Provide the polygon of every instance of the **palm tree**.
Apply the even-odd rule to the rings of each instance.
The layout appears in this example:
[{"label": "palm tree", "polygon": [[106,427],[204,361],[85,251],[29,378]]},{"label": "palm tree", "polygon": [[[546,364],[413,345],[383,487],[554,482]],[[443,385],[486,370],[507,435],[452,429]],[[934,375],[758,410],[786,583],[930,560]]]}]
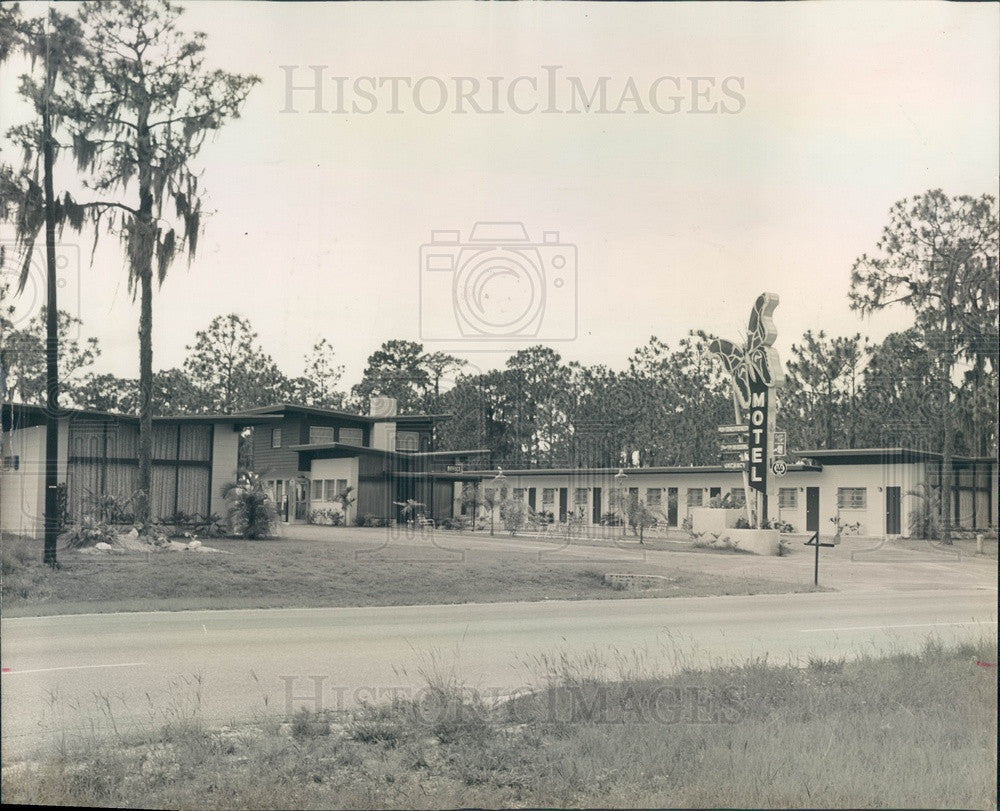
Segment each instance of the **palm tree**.
[{"label": "palm tree", "polygon": [[424,508],[426,505],[413,499],[408,499],[404,502],[393,501],[393,504],[401,507],[401,516],[405,523],[414,519],[417,514],[418,508]]},{"label": "palm tree", "polygon": [[340,505],[343,512],[345,526],[348,522],[348,511],[351,505],[353,505],[356,500],[351,494],[355,488],[348,486],[346,489],[337,494],[334,498],[334,502]]},{"label": "palm tree", "polygon": [[463,486],[461,492],[461,505],[463,509],[468,507],[472,507],[472,530],[476,531],[476,522],[478,507],[483,501],[483,496],[481,484],[473,482],[466,482]]},{"label": "palm tree", "polygon": [[502,501],[498,490],[493,488],[486,488],[483,492],[482,497],[480,502],[485,508],[489,510],[490,518],[490,536],[494,535],[495,512],[497,507],[501,505]]}]

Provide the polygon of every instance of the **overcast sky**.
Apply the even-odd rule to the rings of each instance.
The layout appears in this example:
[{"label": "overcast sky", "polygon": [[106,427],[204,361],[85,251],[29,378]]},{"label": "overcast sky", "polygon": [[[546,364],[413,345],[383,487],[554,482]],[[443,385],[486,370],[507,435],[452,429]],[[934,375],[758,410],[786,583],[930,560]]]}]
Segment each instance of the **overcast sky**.
[{"label": "overcast sky", "polygon": [[[476,221],[522,221],[533,243],[552,230],[576,255],[562,247],[541,249],[541,262],[568,257],[557,282],[549,266],[540,335],[576,339],[552,343],[566,359],[621,367],[627,355],[654,334],[672,343],[694,327],[737,338],[756,294],[768,289],[782,298],[775,315],[781,358],[807,328],[882,336],[909,323],[901,312],[862,322],[847,306],[852,260],[874,246],[893,201],[938,186],[950,194],[996,192],[998,180],[998,5],[946,3],[657,4],[523,3],[296,3],[190,2],[182,24],[207,33],[210,65],[261,76],[240,120],[228,125],[201,153],[209,216],[195,261],[176,263],[154,302],[154,366],[161,369],[182,364],[186,345],[217,314],[235,311],[248,317],[285,373],[299,374],[304,353],[321,336],[331,341],[347,369],[346,384],[357,382],[368,354],[390,337],[421,340],[421,325],[457,339],[426,346],[462,354],[469,346],[450,317],[448,274],[422,272],[419,250],[435,230],[458,230],[464,243]],[[100,370],[136,376],[138,309],[127,293],[120,248],[105,236],[90,266],[88,237],[79,274],[69,273],[61,295],[103,345]],[[570,76],[588,93],[605,76],[609,112],[545,113],[546,107],[582,109]],[[313,113],[314,93],[295,91],[289,113],[285,77],[307,86],[315,74],[308,66],[322,66],[324,113]],[[392,84],[376,77],[424,78],[417,98],[401,79],[397,114],[390,113]],[[0,109],[17,116],[14,68],[4,71]],[[471,77],[481,88],[458,115],[455,77]],[[513,277],[495,276],[486,293],[524,297]],[[507,353],[466,355],[482,368],[500,364]],[[503,341],[504,350],[535,342],[527,337]],[[435,279],[420,301],[421,279]],[[433,113],[443,87],[446,109]]]}]

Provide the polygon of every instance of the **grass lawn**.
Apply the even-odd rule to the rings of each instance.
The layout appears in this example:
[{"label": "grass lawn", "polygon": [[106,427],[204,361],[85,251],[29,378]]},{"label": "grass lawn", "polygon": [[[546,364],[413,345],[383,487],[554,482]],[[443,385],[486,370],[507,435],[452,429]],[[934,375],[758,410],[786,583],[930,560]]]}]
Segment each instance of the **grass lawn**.
[{"label": "grass lawn", "polygon": [[[463,557],[429,545],[391,545],[381,550],[367,535],[367,540],[209,540],[205,543],[231,554],[170,553],[100,556],[60,551],[61,570],[52,572],[41,564],[41,542],[3,539],[3,616],[154,610],[357,606],[576,599],[753,594],[813,590],[801,583],[683,571],[647,562],[542,561],[536,552],[477,546]],[[605,572],[660,574],[671,578],[661,587],[639,590],[616,590],[602,583]]]},{"label": "grass lawn", "polygon": [[539,691],[504,704],[487,704],[445,680],[430,684],[421,699],[367,708],[347,717],[300,713],[282,724],[275,720],[227,730],[207,730],[196,719],[145,738],[102,745],[3,770],[2,793],[8,803],[166,808],[643,807],[996,808],[997,651],[995,638],[951,649],[929,642],[921,653],[845,661],[811,661],[806,668],[776,667],[761,661],[661,677],[630,659],[611,682],[593,679],[590,662],[553,661]]}]

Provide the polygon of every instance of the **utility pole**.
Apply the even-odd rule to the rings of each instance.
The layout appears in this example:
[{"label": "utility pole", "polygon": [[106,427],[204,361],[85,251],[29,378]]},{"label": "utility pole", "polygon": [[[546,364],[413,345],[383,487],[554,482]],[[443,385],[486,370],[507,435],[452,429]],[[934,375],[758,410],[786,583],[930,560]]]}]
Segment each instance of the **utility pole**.
[{"label": "utility pole", "polygon": [[55,244],[55,204],[53,186],[53,172],[54,156],[50,106],[55,78],[55,70],[46,48],[45,79],[45,96],[42,106],[43,170],[46,247],[46,286],[47,290],[46,311],[46,398],[44,544],[43,562],[53,568],[59,568],[57,557],[57,539],[59,530],[58,465],[58,424],[59,402],[58,357],[58,312]]}]

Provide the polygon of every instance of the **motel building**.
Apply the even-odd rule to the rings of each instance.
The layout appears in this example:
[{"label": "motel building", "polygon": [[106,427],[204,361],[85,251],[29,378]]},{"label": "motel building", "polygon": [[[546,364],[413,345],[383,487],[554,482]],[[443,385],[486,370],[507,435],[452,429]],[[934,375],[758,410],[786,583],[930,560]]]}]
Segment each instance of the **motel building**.
[{"label": "motel building", "polygon": [[[253,466],[276,504],[280,520],[285,523],[308,523],[320,513],[338,513],[348,525],[367,516],[384,521],[399,520],[403,511],[399,505],[411,500],[424,505],[418,510],[437,522],[453,516],[456,487],[461,487],[456,471],[479,467],[489,454],[488,450],[437,451],[435,426],[451,415],[399,415],[395,398],[372,396],[368,415],[292,404],[279,404],[248,411],[250,417],[266,417],[275,421],[253,432]],[[349,491],[352,501],[345,510],[336,497]]]},{"label": "motel building", "polygon": [[[191,516],[226,515],[224,488],[237,479],[240,432],[273,421],[267,416],[195,415],[153,418],[151,504],[152,519],[165,521],[182,513]],[[71,524],[92,513],[95,499],[109,494],[127,500],[138,489],[138,417],[94,410],[62,409],[58,421],[57,481],[65,488],[65,508]],[[39,406],[4,402],[0,411],[0,456],[0,532],[40,538],[44,535],[46,409]]]},{"label": "motel building", "polygon": [[[436,427],[450,415],[399,415],[395,399],[374,397],[368,415],[283,403],[235,415],[197,415],[154,418],[153,516],[162,520],[178,513],[226,516],[223,487],[237,477],[239,435],[252,427],[253,466],[276,504],[282,524],[304,524],[335,512],[348,525],[366,517],[391,522],[403,519],[401,504],[411,500],[423,505],[417,510],[437,523],[462,514],[471,516],[472,506],[462,506],[462,487],[468,483],[481,483],[484,489],[499,489],[537,513],[551,514],[551,523],[595,526],[616,514],[617,495],[643,500],[667,528],[681,528],[691,509],[729,494],[738,505],[744,498],[742,473],[720,466],[532,469],[504,470],[500,480],[486,450],[437,450]],[[768,475],[768,516],[790,524],[795,531],[834,535],[836,518],[844,525],[858,524],[857,534],[877,537],[910,536],[910,513],[919,503],[911,493],[925,485],[940,488],[942,467],[940,454],[907,448],[805,449],[791,454],[785,476]],[[132,495],[137,477],[138,422],[136,417],[80,410],[65,412],[59,421],[59,482],[65,484],[70,520],[80,520],[94,494]],[[0,531],[41,536],[44,498],[44,408],[4,403],[0,487]],[[984,530],[997,526],[997,461],[993,458],[953,458],[953,524],[962,528]],[[345,513],[337,497],[350,489],[351,502]],[[489,515],[481,505],[477,514],[488,523]]]},{"label": "motel building", "polygon": [[[462,505],[461,490],[466,483],[481,483],[484,489],[499,488],[537,513],[551,513],[553,523],[567,523],[572,515],[578,524],[594,526],[614,512],[619,492],[644,500],[668,528],[680,528],[692,507],[706,505],[714,497],[730,494],[738,504],[744,501],[742,473],[720,466],[623,468],[587,468],[505,470],[499,483],[486,450],[437,451],[435,427],[450,415],[398,415],[393,398],[375,398],[368,415],[288,404],[256,409],[248,414],[281,419],[254,430],[254,467],[275,499],[282,522],[307,523],[313,510],[341,511],[336,496],[350,488],[354,503],[347,508],[347,524],[365,515],[388,521],[401,520],[401,504],[411,499],[423,505],[419,510],[437,523],[459,515],[471,516],[473,507]],[[791,524],[796,532],[835,533],[834,517],[844,524],[859,524],[857,535],[884,536],[910,535],[909,515],[918,497],[908,494],[926,483],[939,488],[942,458],[937,453],[901,448],[797,451],[784,476],[768,475],[768,515]],[[953,458],[953,524],[972,530],[997,526],[997,463],[994,458]],[[488,522],[489,514],[480,506],[477,515]],[[499,510],[493,521],[499,527]]]},{"label": "motel building", "polygon": [[[919,499],[911,493],[924,484],[939,487],[942,467],[940,454],[901,448],[874,448],[842,450],[804,450],[795,454],[798,460],[787,465],[785,476],[768,476],[768,516],[790,524],[795,532],[820,532],[821,536],[836,534],[835,518],[844,525],[859,524],[856,534],[879,537],[908,536],[911,532],[909,516]],[[572,514],[581,525],[595,525],[610,514],[618,516],[616,506],[623,496],[644,501],[668,528],[680,528],[693,507],[707,506],[712,498],[730,496],[737,506],[745,502],[742,473],[719,466],[603,468],[503,470],[503,478],[497,482],[497,470],[472,472],[467,476],[483,483],[485,489],[501,487],[511,498],[523,500],[532,511],[550,513],[554,522],[565,523]],[[997,463],[994,458],[953,458],[953,525],[969,529],[988,529],[997,525]],[[456,512],[460,511],[460,489],[456,488]]]}]

